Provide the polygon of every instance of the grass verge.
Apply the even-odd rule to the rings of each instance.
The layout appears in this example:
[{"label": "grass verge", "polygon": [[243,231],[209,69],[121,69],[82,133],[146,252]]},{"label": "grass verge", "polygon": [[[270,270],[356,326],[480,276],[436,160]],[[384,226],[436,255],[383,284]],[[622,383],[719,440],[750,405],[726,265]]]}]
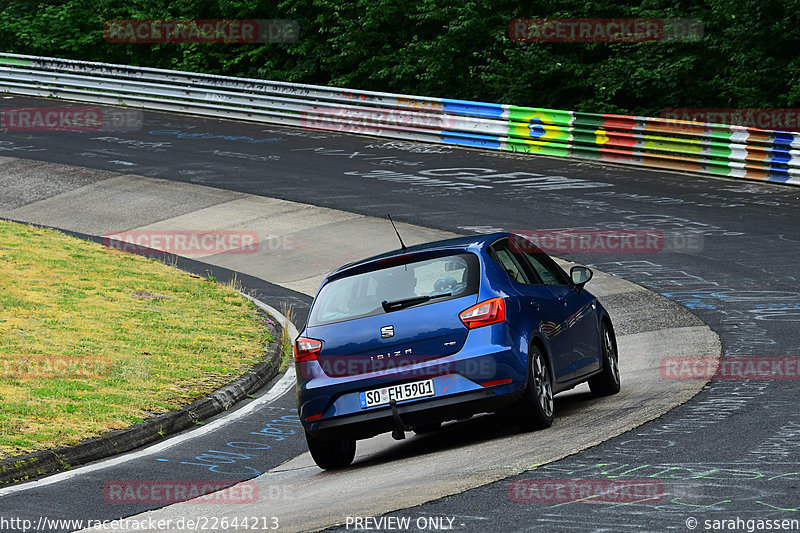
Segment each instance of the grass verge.
[{"label": "grass verge", "polygon": [[111,249],[49,230],[0,220],[0,458],[75,443],[111,430],[123,428],[158,413],[177,409],[231,381],[260,360],[268,343],[275,341],[263,326],[268,319],[231,286],[224,286],[153,260]]}]

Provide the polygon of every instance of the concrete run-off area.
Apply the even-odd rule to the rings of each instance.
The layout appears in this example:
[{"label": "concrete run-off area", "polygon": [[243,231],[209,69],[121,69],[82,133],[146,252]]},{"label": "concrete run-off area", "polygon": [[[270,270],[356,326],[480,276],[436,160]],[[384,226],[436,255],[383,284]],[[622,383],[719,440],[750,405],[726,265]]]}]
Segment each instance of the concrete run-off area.
[{"label": "concrete run-off area", "polygon": [[[499,480],[584,450],[655,418],[690,399],[704,387],[705,380],[667,381],[660,375],[660,360],[665,356],[719,357],[722,348],[717,335],[686,309],[635,284],[597,271],[588,288],[604,302],[616,324],[623,391],[612,397],[593,399],[584,385],[556,398],[556,423],[546,431],[519,433],[500,428],[495,420],[479,419],[445,426],[439,433],[396,443],[387,434],[359,442],[354,466],[341,472],[322,472],[305,453],[256,478],[261,497],[248,505],[178,504],[142,514],[138,518],[171,519],[200,515],[212,517],[277,516],[281,531],[306,531],[344,523],[345,516],[381,514],[419,504]],[[0,190],[0,216],[94,235],[135,230],[170,232],[239,230],[257,233],[262,244],[253,253],[200,255],[202,261],[248,274],[313,296],[324,275],[344,263],[399,247],[396,235],[386,220],[298,203],[172,181],[6,158],[0,161],[0,175],[9,185]],[[397,224],[407,245],[449,237],[455,234],[407,224]],[[296,486],[295,498],[270,498],[270,486]],[[21,203],[15,190],[27,191]]]}]

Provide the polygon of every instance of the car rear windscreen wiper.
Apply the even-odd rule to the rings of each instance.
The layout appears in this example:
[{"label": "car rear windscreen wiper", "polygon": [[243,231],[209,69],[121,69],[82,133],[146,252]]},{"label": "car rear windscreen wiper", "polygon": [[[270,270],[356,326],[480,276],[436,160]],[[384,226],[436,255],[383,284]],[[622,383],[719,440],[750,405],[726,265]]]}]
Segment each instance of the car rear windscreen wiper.
[{"label": "car rear windscreen wiper", "polygon": [[448,292],[446,293],[441,293],[430,295],[417,296],[393,301],[383,301],[381,304],[385,312],[390,312],[420,304],[435,298],[449,296],[453,293]]}]

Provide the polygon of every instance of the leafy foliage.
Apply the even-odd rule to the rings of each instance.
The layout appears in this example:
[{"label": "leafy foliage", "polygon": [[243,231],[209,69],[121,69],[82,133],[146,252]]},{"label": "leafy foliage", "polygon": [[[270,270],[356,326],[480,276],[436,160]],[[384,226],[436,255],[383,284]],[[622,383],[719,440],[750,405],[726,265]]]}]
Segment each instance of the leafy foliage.
[{"label": "leafy foliage", "polygon": [[[800,107],[800,31],[796,23],[800,0],[631,0],[545,0],[480,2],[469,0],[281,0],[275,3],[264,0],[52,0],[44,2],[9,0],[0,5],[0,51],[71,58],[384,91],[587,111],[652,114],[669,107]],[[103,22],[113,19],[176,19],[180,18],[209,19],[295,19],[301,27],[300,40],[291,44],[116,44],[103,40]],[[698,19],[705,25],[705,38],[698,42],[586,43],[527,43],[510,41],[506,32],[512,18],[629,18]]]}]

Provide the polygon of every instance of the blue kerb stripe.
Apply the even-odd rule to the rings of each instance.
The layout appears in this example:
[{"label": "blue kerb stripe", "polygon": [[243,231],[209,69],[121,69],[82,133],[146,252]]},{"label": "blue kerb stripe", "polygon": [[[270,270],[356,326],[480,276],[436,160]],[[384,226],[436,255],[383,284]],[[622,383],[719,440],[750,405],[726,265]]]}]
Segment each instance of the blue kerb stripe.
[{"label": "blue kerb stripe", "polygon": [[496,104],[472,101],[448,99],[442,99],[443,106],[443,112],[447,113],[492,118],[498,118],[502,116],[503,110],[501,104]]},{"label": "blue kerb stripe", "polygon": [[772,166],[769,166],[768,173],[770,177],[781,178],[779,179],[772,179],[772,181],[787,181],[790,177],[788,168],[784,168]]},{"label": "blue kerb stripe", "polygon": [[773,147],[771,153],[771,163],[784,164],[788,164],[792,158],[792,157],[788,149],[777,148]]},{"label": "blue kerb stripe", "polygon": [[441,131],[442,138],[442,142],[450,144],[479,147],[499,149],[501,145],[499,138],[484,135],[463,133],[462,132],[448,131]]},{"label": "blue kerb stripe", "polygon": [[789,133],[791,132],[786,132],[778,131],[780,132],[775,132],[773,141],[772,141],[774,145],[789,145],[797,139],[800,135]]},{"label": "blue kerb stripe", "polygon": [[772,169],[768,175],[767,181],[784,183],[790,180],[792,178],[787,174],[789,173],[781,174],[772,173]]}]

